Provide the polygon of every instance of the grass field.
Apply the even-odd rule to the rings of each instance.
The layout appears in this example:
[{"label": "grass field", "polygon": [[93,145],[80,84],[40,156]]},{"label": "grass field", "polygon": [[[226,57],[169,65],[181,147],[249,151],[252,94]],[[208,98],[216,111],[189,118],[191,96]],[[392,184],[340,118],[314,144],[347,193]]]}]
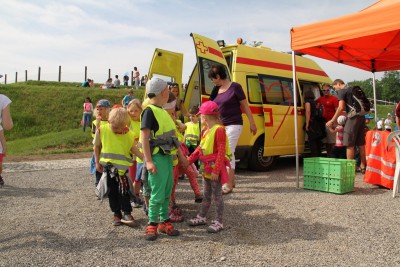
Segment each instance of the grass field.
[{"label": "grass field", "polygon": [[[83,133],[80,124],[82,116],[82,108],[85,96],[89,96],[92,100],[94,105],[99,99],[108,99],[113,104],[121,102],[123,96],[127,94],[127,88],[103,90],[98,88],[81,88],[79,83],[32,81],[7,85],[0,85],[0,93],[7,95],[12,101],[11,108],[11,112],[14,122],[14,126],[12,130],[5,132],[7,143],[7,155],[28,155],[85,152],[92,150],[91,142],[92,138],[89,132]],[[395,106],[382,106],[378,105],[378,117],[382,117],[386,118],[388,112],[392,113]],[[140,88],[138,91],[134,91],[136,98],[142,99],[144,88]],[[369,125],[372,130],[375,126],[375,121],[372,119]]]}]

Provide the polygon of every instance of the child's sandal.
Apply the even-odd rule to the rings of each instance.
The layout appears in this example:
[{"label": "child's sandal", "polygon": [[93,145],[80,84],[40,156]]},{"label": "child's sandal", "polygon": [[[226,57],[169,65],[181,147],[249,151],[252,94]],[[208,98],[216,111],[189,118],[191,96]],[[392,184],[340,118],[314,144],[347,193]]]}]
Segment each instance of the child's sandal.
[{"label": "child's sandal", "polygon": [[207,228],[207,231],[211,233],[217,233],[221,231],[222,229],[223,231],[223,224],[215,220],[213,220],[211,225]]}]

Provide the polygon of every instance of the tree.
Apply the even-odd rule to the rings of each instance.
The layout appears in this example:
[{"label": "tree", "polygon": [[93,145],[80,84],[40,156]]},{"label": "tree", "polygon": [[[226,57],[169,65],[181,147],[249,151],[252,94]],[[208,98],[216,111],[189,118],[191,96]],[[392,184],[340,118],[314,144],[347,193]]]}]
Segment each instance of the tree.
[{"label": "tree", "polygon": [[398,99],[400,88],[400,71],[388,71],[386,72],[385,72],[383,77],[381,81],[383,85],[383,89],[382,98],[386,99],[387,100],[398,101]]}]

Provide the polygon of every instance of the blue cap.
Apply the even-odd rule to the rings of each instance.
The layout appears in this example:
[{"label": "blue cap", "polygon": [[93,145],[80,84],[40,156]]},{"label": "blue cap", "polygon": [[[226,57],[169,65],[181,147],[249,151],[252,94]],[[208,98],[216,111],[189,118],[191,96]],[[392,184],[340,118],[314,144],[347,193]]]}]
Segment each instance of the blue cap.
[{"label": "blue cap", "polygon": [[[374,117],[369,114],[366,114],[365,117],[367,119],[373,119]],[[377,117],[377,119],[378,119],[378,118]]]},{"label": "blue cap", "polygon": [[111,105],[109,101],[105,99],[102,99],[97,102],[96,107],[100,107],[111,108]]}]

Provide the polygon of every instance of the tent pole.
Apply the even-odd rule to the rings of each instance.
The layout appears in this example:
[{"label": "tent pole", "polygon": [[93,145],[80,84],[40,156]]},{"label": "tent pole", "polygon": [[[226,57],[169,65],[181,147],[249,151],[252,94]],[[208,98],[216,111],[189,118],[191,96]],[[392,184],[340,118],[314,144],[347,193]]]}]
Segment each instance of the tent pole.
[{"label": "tent pole", "polygon": [[377,126],[377,103],[376,98],[377,100],[376,93],[376,83],[375,72],[372,72],[373,80],[373,88],[374,100],[375,120],[375,126]]},{"label": "tent pole", "polygon": [[295,140],[295,144],[296,162],[296,188],[298,189],[300,188],[299,183],[299,161],[298,140],[298,122],[297,117],[298,113],[297,108],[297,92],[296,71],[296,67],[295,54],[293,50],[292,51],[292,66],[293,86],[293,91],[294,111],[293,110],[294,117],[294,121],[295,137],[294,135]]}]

